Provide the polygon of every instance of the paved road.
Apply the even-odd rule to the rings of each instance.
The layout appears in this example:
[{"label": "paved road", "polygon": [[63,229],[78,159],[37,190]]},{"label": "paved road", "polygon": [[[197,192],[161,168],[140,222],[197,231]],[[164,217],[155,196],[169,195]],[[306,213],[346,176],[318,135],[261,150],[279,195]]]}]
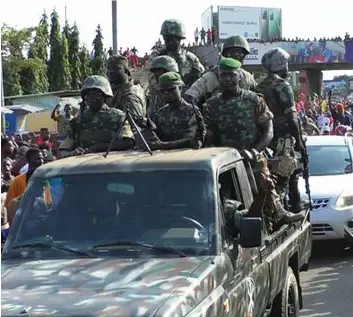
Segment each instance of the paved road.
[{"label": "paved road", "polygon": [[300,317],[353,317],[353,258],[352,253],[344,252],[335,252],[340,254],[331,254],[327,255],[317,254],[313,256],[309,272],[301,273],[301,277],[304,299],[304,308],[301,312]]}]

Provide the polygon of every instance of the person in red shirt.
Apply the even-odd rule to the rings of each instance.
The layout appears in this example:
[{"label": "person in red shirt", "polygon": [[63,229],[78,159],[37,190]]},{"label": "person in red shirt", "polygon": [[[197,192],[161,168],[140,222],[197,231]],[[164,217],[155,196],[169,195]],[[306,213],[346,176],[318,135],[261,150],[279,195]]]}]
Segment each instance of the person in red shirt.
[{"label": "person in red shirt", "polygon": [[50,143],[50,135],[48,129],[49,128],[41,128],[40,130],[40,134],[36,139],[35,145],[36,143],[38,146],[43,148],[44,147],[52,148],[53,145],[51,141]]},{"label": "person in red shirt", "polygon": [[207,44],[210,45],[211,45],[212,41],[212,33],[211,29],[208,29],[206,33],[207,37]]}]

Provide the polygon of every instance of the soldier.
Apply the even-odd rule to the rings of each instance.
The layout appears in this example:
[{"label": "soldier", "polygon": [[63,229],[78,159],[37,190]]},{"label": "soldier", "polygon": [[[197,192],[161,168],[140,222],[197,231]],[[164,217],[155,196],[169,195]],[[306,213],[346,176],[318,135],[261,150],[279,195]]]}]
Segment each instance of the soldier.
[{"label": "soldier", "polygon": [[[274,48],[267,52],[262,59],[262,64],[269,75],[257,86],[256,90],[264,95],[266,101],[274,115],[274,137],[269,147],[274,151],[275,161],[275,165],[272,170],[278,177],[277,188],[284,202],[287,202],[286,196],[290,186],[291,207],[293,211],[303,208],[298,187],[298,180],[299,176],[291,177],[296,169],[298,163],[296,159],[295,151],[302,152],[303,146],[300,137],[298,122],[293,90],[290,84],[286,79],[289,72],[288,63],[290,56],[286,51],[280,48]],[[291,178],[291,184],[289,187],[289,180]]]},{"label": "soldier", "polygon": [[[188,101],[193,102],[199,106],[212,96],[219,92],[219,87],[218,68],[214,67],[203,74],[185,93],[185,97]],[[229,57],[237,60],[243,63],[244,58],[250,53],[250,47],[247,41],[244,37],[240,36],[231,36],[226,39],[223,46],[222,53],[223,57]],[[249,90],[254,90],[257,84],[253,77],[250,73],[245,70],[241,69],[242,79],[239,84],[242,89]]]},{"label": "soldier", "polygon": [[126,112],[128,109],[137,121],[139,123],[141,119],[146,117],[146,96],[144,90],[140,84],[135,84],[133,80],[129,71],[127,57],[119,55],[117,56],[113,56],[108,59],[108,71],[107,71],[109,80],[114,90],[114,97],[111,103],[111,107],[114,108],[119,109]]},{"label": "soldier", "polygon": [[165,55],[161,56],[157,56],[152,62],[150,66],[150,70],[154,75],[156,81],[154,85],[149,87],[149,102],[147,112],[151,116],[157,112],[161,107],[165,105],[163,98],[163,93],[160,92],[158,84],[158,80],[161,75],[167,72],[174,72],[179,73],[179,69],[178,65],[172,57]]},{"label": "soldier", "polygon": [[159,77],[159,83],[161,92],[164,94],[164,100],[168,103],[155,114],[153,120],[157,125],[156,133],[158,137],[156,141],[152,142],[148,142],[152,150],[166,150],[182,148],[200,148],[202,145],[201,138],[204,128],[202,116],[198,108],[191,105],[184,100],[181,93],[184,83],[178,73],[172,72],[167,72]]},{"label": "soldier", "polygon": [[[150,56],[149,66],[155,57],[163,55],[168,55],[174,58],[178,65],[180,74],[185,83],[187,87],[190,87],[195,79],[201,75],[205,70],[204,66],[200,62],[197,56],[181,47],[181,41],[186,38],[185,28],[182,22],[173,19],[169,19],[164,21],[162,25],[160,34],[162,35],[165,43],[165,48],[158,51],[154,51]],[[152,86],[156,83],[154,76],[150,76],[150,86]]]},{"label": "soldier", "polygon": [[101,76],[94,75],[86,78],[81,89],[81,93],[88,108],[83,113],[82,117],[71,120],[68,132],[68,136],[60,146],[60,157],[65,157],[73,155],[79,155],[91,152],[102,152],[107,150],[113,138],[117,138],[112,147],[112,150],[124,150],[133,148],[134,144],[134,137],[130,126],[127,120],[125,120],[125,113],[118,109],[108,108],[106,104],[107,99],[113,97],[111,87],[107,79]]},{"label": "soldier", "polygon": [[[222,58],[219,63],[220,93],[209,99],[206,104],[206,113],[205,122],[207,127],[211,132],[212,139],[215,146],[229,146],[234,147],[241,151],[248,149],[252,152],[263,151],[267,145],[271,142],[273,136],[272,123],[273,116],[261,95],[240,88],[239,83],[242,77],[241,64],[240,62],[230,58]],[[267,203],[265,207],[265,211],[275,224],[288,223],[302,219],[304,215],[290,213],[284,209],[276,192],[273,189],[268,196]],[[261,167],[257,166],[254,172],[259,180],[259,172],[263,174],[268,170],[264,160],[261,160]]]}]

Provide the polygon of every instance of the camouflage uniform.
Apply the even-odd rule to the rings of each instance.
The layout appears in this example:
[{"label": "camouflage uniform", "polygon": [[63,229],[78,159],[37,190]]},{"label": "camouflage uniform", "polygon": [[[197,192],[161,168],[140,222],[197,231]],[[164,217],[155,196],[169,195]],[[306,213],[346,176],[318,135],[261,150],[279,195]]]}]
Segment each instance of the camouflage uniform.
[{"label": "camouflage uniform", "polygon": [[293,89],[288,81],[276,74],[288,68],[288,62],[290,55],[284,50],[280,48],[274,48],[266,53],[262,59],[262,65],[268,72],[268,76],[258,85],[256,90],[263,94],[266,101],[274,115],[273,125],[274,131],[274,137],[269,147],[274,151],[275,163],[272,171],[280,177],[277,188],[284,200],[287,193],[287,189],[289,178],[295,171],[298,165],[294,148],[294,139],[288,121],[288,117],[292,112],[294,118],[296,115],[296,109]]},{"label": "camouflage uniform", "polygon": [[[205,70],[204,66],[200,62],[198,57],[192,53],[182,48],[177,53],[171,52],[164,48],[164,49],[157,51],[153,51],[150,56],[149,61],[149,65],[151,65],[154,58],[163,55],[167,55],[175,59],[178,65],[181,76],[187,86],[191,86],[192,82],[192,78],[199,77]],[[177,37],[181,39],[185,39],[185,28],[183,24],[179,21],[173,19],[169,19],[164,21],[162,25],[160,34],[163,36],[173,36]],[[150,86],[156,85],[156,80],[151,73],[149,80]]]},{"label": "camouflage uniform", "polygon": [[[202,103],[211,97],[219,92],[218,68],[216,67],[212,69],[205,72],[184,94],[189,96],[198,104]],[[233,36],[226,39],[222,51],[222,55],[225,50],[229,48],[235,47],[243,48],[248,55],[250,52],[250,47],[246,39],[240,36]],[[254,90],[257,84],[252,74],[241,68],[242,78],[239,84],[240,88],[247,90]]]},{"label": "camouflage uniform", "polygon": [[[110,143],[119,129],[122,123],[124,124],[117,139],[134,139],[133,133],[127,120],[124,121],[125,113],[118,109],[106,108],[94,113],[91,109],[85,110],[80,118],[77,117],[70,121],[67,137],[60,146],[60,150],[73,150],[78,147],[85,148],[89,148],[94,145]],[[81,92],[84,92],[90,89],[98,89],[102,91],[106,97],[112,97],[113,95],[110,84],[107,79],[101,76],[93,75],[95,76],[90,76],[84,81]]]},{"label": "camouflage uniform", "polygon": [[[199,110],[182,99],[180,105],[177,107],[173,107],[167,104],[160,109],[155,115],[153,119],[157,127],[156,132],[161,141],[168,142],[184,139],[190,139],[190,145],[193,145],[197,141],[198,127],[198,118],[202,118]],[[182,86],[183,83],[179,74],[172,72],[168,72],[159,77],[159,83],[161,87]]]},{"label": "camouflage uniform", "polygon": [[214,144],[217,146],[231,146],[240,150],[253,147],[259,139],[261,132],[258,128],[258,125],[272,119],[273,115],[268,108],[262,96],[250,91],[242,90],[240,96],[229,99],[225,99],[220,93],[210,98],[206,103],[206,112],[205,121],[207,128],[214,134]]},{"label": "camouflage uniform", "polygon": [[[163,98],[163,94],[159,90],[159,85],[155,81],[153,86],[149,86],[148,96],[148,100],[149,99],[147,112],[151,116],[158,111],[161,107],[165,105]],[[166,72],[174,72],[178,73],[179,71],[178,65],[172,57],[162,55],[164,56],[159,56],[155,58],[150,66],[150,70],[153,74],[154,69],[160,69]]]},{"label": "camouflage uniform", "polygon": [[[140,84],[136,84],[132,78],[129,78],[125,84],[114,86],[114,96],[110,104],[112,108],[120,109],[125,112],[128,110],[136,117],[146,118],[146,96],[145,92],[143,88]],[[122,56],[111,56],[108,61],[108,66],[114,63],[122,65],[128,72],[128,62],[126,57]]]},{"label": "camouflage uniform", "polygon": [[[251,149],[255,147],[263,132],[260,126],[273,119],[273,115],[266,104],[263,96],[254,92],[241,89],[239,96],[229,98],[225,98],[221,92],[207,100],[205,112],[205,121],[207,128],[212,133],[213,144],[216,146],[228,146],[237,148],[239,150]],[[281,204],[279,196],[273,189],[264,202],[264,212],[267,217],[268,222],[281,223],[281,221],[288,222],[295,221],[301,219],[302,215],[293,215],[284,210]],[[241,63],[231,58],[222,58],[220,62],[220,69],[225,70],[233,71],[237,70],[241,67]],[[253,167],[253,171],[258,183],[260,174],[267,170],[267,161],[263,158],[254,163]]]}]

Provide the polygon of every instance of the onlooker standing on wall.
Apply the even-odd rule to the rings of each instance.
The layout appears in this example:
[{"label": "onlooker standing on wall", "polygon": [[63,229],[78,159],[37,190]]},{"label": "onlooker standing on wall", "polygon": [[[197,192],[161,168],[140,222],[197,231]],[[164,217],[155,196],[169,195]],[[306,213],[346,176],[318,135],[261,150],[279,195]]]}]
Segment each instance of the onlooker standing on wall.
[{"label": "onlooker standing on wall", "polygon": [[205,42],[206,36],[206,32],[204,28],[202,27],[201,31],[200,32],[200,36],[201,40],[200,43],[201,45],[205,45],[207,43]]},{"label": "onlooker standing on wall", "polygon": [[66,137],[66,135],[70,120],[73,118],[72,112],[72,108],[70,104],[66,104],[64,107],[64,114],[60,113],[61,108],[60,104],[57,104],[55,108],[53,110],[51,116],[52,119],[57,122],[57,127],[58,135],[60,140],[64,140]]},{"label": "onlooker standing on wall", "polygon": [[198,45],[199,37],[200,32],[199,31],[197,27],[196,30],[194,32],[195,45]]}]

